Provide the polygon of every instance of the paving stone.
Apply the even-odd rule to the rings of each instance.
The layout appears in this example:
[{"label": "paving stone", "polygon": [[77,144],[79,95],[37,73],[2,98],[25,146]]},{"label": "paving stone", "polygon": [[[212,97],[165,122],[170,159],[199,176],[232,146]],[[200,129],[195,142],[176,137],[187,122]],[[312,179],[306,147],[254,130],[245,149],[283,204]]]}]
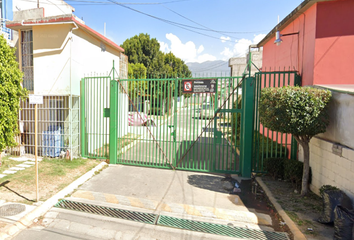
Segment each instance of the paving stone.
[{"label": "paving stone", "polygon": [[17,172],[17,171],[6,170],[2,173],[9,174],[13,174]]},{"label": "paving stone", "polygon": [[8,159],[12,160],[22,162],[28,161],[30,159],[26,157],[12,157]]},{"label": "paving stone", "polygon": [[23,164],[29,164],[34,165],[36,163],[34,162],[26,162]]},{"label": "paving stone", "polygon": [[34,165],[28,164],[20,164],[15,167],[18,167],[27,168],[32,166]]},{"label": "paving stone", "polygon": [[16,167],[12,167],[8,170],[13,170],[18,171],[23,170],[26,168]]}]

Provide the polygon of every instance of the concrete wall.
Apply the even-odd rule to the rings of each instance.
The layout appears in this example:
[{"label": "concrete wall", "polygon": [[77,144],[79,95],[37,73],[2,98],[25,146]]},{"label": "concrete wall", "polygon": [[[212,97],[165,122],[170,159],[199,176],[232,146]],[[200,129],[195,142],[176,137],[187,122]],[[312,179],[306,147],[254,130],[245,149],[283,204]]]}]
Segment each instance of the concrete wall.
[{"label": "concrete wall", "polygon": [[[248,60],[249,58],[247,53],[247,56],[245,57],[230,58],[229,61],[229,66],[231,69],[231,76],[242,76],[247,66]],[[257,67],[256,69],[256,67],[252,65],[251,71],[251,75],[253,75],[258,71],[257,68],[260,69],[262,68],[262,50],[259,49],[258,51],[252,51],[252,56],[251,54],[252,61]]]},{"label": "concrete wall", "polygon": [[[75,9],[71,6],[65,2],[61,0],[55,0],[55,4],[53,1],[49,0],[39,0],[39,6],[40,8],[44,8],[44,17],[54,16],[66,14],[72,14],[72,13]],[[37,1],[19,0],[13,0],[13,7],[12,9],[14,13],[18,11],[20,11],[37,8]],[[33,18],[28,18],[31,19],[35,19]]]},{"label": "concrete wall", "polygon": [[353,139],[354,133],[354,94],[341,93],[336,91],[332,91],[332,98],[329,104],[329,116],[330,124],[328,127],[326,132],[318,135],[321,138],[335,143],[339,143],[344,146],[354,149],[354,143]]},{"label": "concrete wall", "polygon": [[103,45],[106,50],[102,52],[102,45],[101,41],[86,33],[80,29],[72,30],[75,26],[72,24],[63,24],[59,25],[55,25],[33,26],[34,73],[34,93],[46,95],[80,95],[80,81],[84,76],[95,75],[107,75],[112,68],[114,59],[117,72],[119,72],[119,60],[120,52],[108,46]]},{"label": "concrete wall", "polygon": [[[353,183],[354,175],[354,150],[349,148],[343,147],[341,149],[341,155],[335,154],[333,148],[338,149],[336,144],[315,137],[311,140],[310,145],[310,166],[312,170],[312,182],[310,186],[311,190],[317,194],[319,194],[319,188],[324,185],[330,185],[335,186],[339,188],[345,192],[354,202],[354,187]],[[302,160],[302,150],[300,147],[299,156]]]},{"label": "concrete wall", "polygon": [[[354,95],[332,91],[332,99],[329,105],[329,110],[330,124],[327,129],[326,133],[320,134],[313,138],[310,143],[310,166],[312,169],[312,179],[311,190],[319,195],[319,188],[324,185],[331,185],[336,186],[348,194],[352,198],[354,204],[354,187],[353,183],[354,175],[354,142],[352,141],[354,134]],[[299,159],[303,161],[303,152],[300,146],[299,149]]]},{"label": "concrete wall", "polygon": [[[70,62],[71,64],[71,35],[70,30],[75,27],[73,24],[65,24],[61,25],[33,26],[33,50],[34,72],[34,94],[51,95],[69,95],[71,91],[70,81],[76,81],[70,77],[71,67]],[[80,79],[75,80],[80,82]],[[78,93],[72,93],[78,95]]]},{"label": "concrete wall", "polygon": [[[80,87],[79,83],[81,78],[85,76],[100,75],[107,76],[111,70],[113,66],[113,60],[115,63],[115,68],[118,74],[119,72],[120,57],[120,52],[107,45],[103,44],[100,40],[86,33],[83,30],[79,29],[73,31],[72,52],[72,68],[71,72],[72,82],[72,94],[80,94]],[[105,51],[101,50],[105,48]]]}]

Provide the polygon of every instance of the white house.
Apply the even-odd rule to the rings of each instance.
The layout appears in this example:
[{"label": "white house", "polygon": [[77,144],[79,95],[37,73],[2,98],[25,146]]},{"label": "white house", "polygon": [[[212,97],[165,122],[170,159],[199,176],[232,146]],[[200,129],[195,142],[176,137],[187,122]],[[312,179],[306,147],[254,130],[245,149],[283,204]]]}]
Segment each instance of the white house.
[{"label": "white house", "polygon": [[[14,0],[14,12],[13,21],[6,21],[6,27],[18,32],[18,40],[16,44],[19,63],[21,69],[24,73],[23,84],[30,94],[43,95],[44,103],[38,106],[38,146],[38,154],[56,157],[63,151],[69,153],[71,158],[80,154],[80,80],[85,76],[96,73],[107,73],[111,71],[113,59],[120,78],[127,78],[127,58],[124,54],[124,49],[104,36],[89,27],[81,20],[72,14],[75,9],[61,0],[62,4],[54,5],[48,1],[41,1],[37,9],[34,2],[19,0]],[[22,103],[19,119],[21,135],[20,143],[24,146],[21,151],[30,154],[34,154],[34,107],[26,101]],[[94,121],[104,123],[102,114],[96,114]],[[106,108],[103,104],[97,103],[96,110]],[[107,94],[107,89],[101,92]],[[123,101],[128,101],[124,96]],[[93,133],[100,130],[96,129]]]}]

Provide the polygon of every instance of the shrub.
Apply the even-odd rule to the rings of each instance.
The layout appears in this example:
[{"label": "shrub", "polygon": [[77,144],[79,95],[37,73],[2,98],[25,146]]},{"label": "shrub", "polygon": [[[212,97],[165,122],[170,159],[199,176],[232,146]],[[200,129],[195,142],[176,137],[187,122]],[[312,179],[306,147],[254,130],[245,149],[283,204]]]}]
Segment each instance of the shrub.
[{"label": "shrub", "polygon": [[340,191],[340,189],[334,186],[328,185],[324,185],[320,187],[319,191],[321,196],[323,196],[323,193],[328,190],[335,190]]},{"label": "shrub", "polygon": [[[303,162],[302,162],[295,160],[288,160],[284,161],[284,179],[288,180],[292,183],[295,188],[299,188],[301,186],[303,171]],[[309,179],[309,183],[311,183],[311,171],[310,169]]]},{"label": "shrub", "polygon": [[276,88],[262,88],[259,107],[260,120],[263,125],[264,126],[274,131],[292,134],[297,141],[303,148],[303,160],[304,158],[301,195],[304,196],[309,192],[308,185],[310,177],[309,156],[309,142],[314,135],[325,132],[329,123],[328,118],[327,106],[331,97],[331,91],[307,87],[298,87],[286,86],[288,87]]},{"label": "shrub", "polygon": [[279,178],[283,179],[284,177],[284,161],[288,160],[287,159],[281,158],[267,158],[265,159],[264,160],[264,167],[268,174],[272,176],[275,179]]}]

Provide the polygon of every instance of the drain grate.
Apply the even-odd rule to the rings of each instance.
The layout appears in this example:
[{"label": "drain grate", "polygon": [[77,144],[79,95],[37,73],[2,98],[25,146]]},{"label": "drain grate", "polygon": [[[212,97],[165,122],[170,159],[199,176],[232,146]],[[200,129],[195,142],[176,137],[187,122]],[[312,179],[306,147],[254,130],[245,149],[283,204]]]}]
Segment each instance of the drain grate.
[{"label": "drain grate", "polygon": [[66,209],[75,210],[77,211],[90,213],[100,215],[128,220],[145,223],[152,224],[154,224],[158,215],[154,214],[138,212],[119,209],[115,208],[111,208],[95,205],[83,203],[67,200],[61,200],[54,206],[56,207]]},{"label": "drain grate", "polygon": [[161,215],[158,220],[157,225],[165,226],[194,231],[213,234],[241,238],[249,239],[266,240],[288,240],[287,233],[266,231],[237,227],[229,226],[225,225],[209,223],[177,218],[165,216]]},{"label": "drain grate", "polygon": [[26,209],[25,205],[19,204],[8,204],[0,207],[0,216],[13,216],[21,213],[26,210]]},{"label": "drain grate", "polygon": [[55,207],[83,212],[112,217],[139,222],[181,229],[226,236],[248,239],[267,240],[288,240],[287,234],[280,232],[274,232],[251,229],[211,223],[203,222],[172,217],[161,215],[131,211],[114,208],[110,208],[96,205],[72,201],[64,199],[58,202]]}]

